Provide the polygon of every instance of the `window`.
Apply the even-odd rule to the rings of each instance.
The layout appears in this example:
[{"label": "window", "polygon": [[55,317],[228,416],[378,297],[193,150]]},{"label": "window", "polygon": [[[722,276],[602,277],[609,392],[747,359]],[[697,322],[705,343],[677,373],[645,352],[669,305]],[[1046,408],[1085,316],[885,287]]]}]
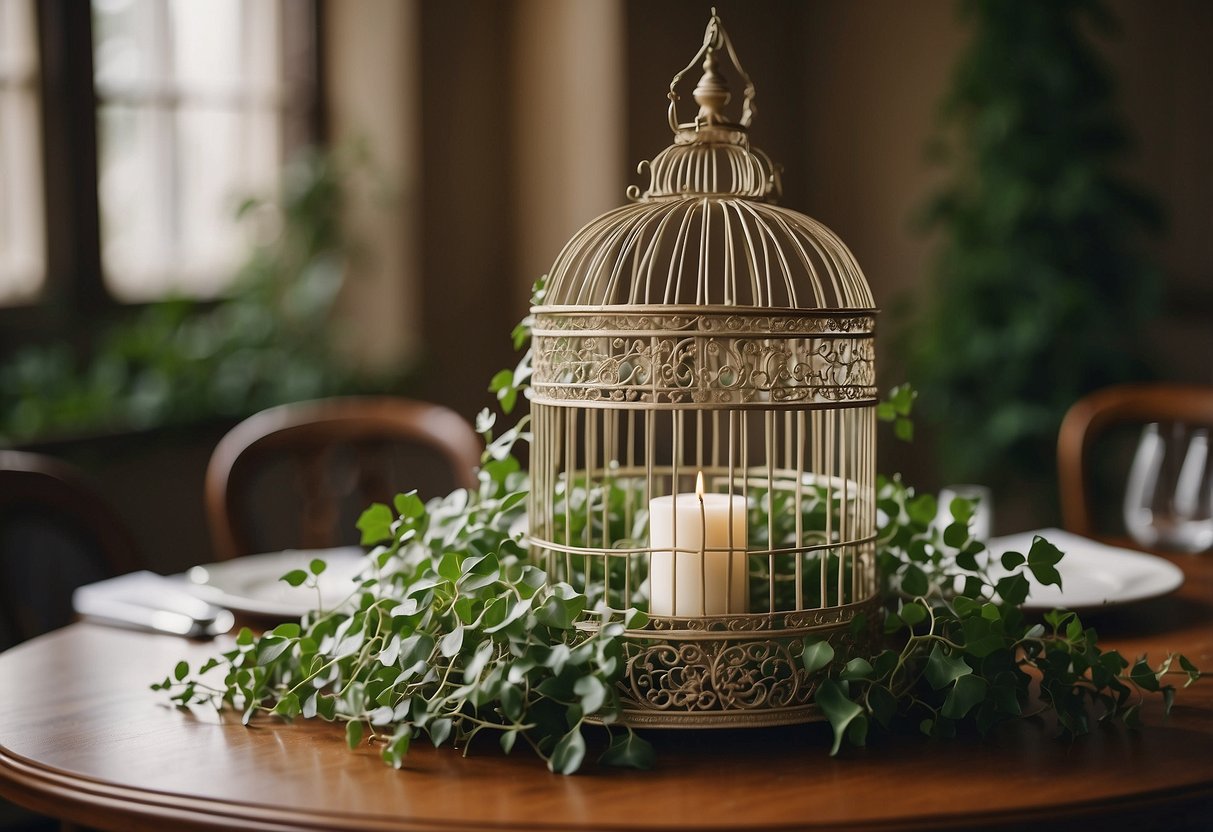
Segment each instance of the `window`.
[{"label": "window", "polygon": [[45,239],[39,102],[38,97],[38,61],[33,0],[0,0],[0,304],[25,302],[37,296],[45,277]]},{"label": "window", "polygon": [[77,309],[68,322],[86,319],[98,300],[138,302],[178,295],[211,297],[223,292],[247,249],[247,231],[234,215],[243,198],[273,193],[284,158],[317,137],[317,4],[300,0],[91,0],[0,0],[0,305],[58,305]]},{"label": "window", "polygon": [[272,192],[283,160],[282,113],[291,103],[282,51],[282,5],[276,0],[93,0],[94,67],[98,102],[98,164],[102,254],[106,286],[120,300],[144,300],[175,292],[205,296],[222,291],[248,244],[234,214],[240,198]]}]

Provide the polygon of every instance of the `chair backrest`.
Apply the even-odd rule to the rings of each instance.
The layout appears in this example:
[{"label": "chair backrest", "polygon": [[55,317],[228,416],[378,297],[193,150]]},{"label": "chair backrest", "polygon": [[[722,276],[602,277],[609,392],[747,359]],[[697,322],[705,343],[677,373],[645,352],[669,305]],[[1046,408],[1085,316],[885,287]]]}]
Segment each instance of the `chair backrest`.
[{"label": "chair backrest", "polygon": [[1116,426],[1128,424],[1142,425],[1153,422],[1194,426],[1213,427],[1213,386],[1164,383],[1115,385],[1094,392],[1077,401],[1066,414],[1059,431],[1058,450],[1059,481],[1063,524],[1067,530],[1087,536],[1095,536],[1096,532],[1088,477],[1092,463],[1091,452],[1098,438]]},{"label": "chair backrest", "polygon": [[[205,496],[207,512],[217,559],[225,559],[280,548],[321,548],[357,541],[354,524],[358,512],[374,501],[389,501],[395,493],[417,488],[423,497],[440,495],[455,487],[475,488],[482,444],[472,427],[456,413],[439,405],[391,397],[348,397],[284,405],[255,414],[233,428],[218,444],[207,467]],[[263,508],[276,500],[276,508]]]},{"label": "chair backrest", "polygon": [[66,624],[72,620],[71,593],[77,586],[142,568],[131,531],[85,476],[71,465],[40,454],[0,450],[0,644],[21,641]]}]

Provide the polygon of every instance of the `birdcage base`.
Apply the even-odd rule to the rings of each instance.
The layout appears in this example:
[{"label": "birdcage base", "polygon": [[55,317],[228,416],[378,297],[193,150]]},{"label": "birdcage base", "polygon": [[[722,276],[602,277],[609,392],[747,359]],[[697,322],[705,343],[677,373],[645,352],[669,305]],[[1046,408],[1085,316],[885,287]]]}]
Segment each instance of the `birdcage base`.
[{"label": "birdcage base", "polygon": [[[815,721],[824,718],[812,699],[824,675],[824,671],[806,672],[801,658],[805,637],[828,638],[837,653],[875,639],[881,599],[872,598],[860,603],[797,614],[805,627],[762,629],[766,615],[664,622],[665,626],[678,625],[680,629],[650,629],[628,631],[625,642],[626,672],[618,687],[622,706],[621,721],[634,727],[669,728],[730,728],[779,726]],[[697,629],[682,629],[693,622]]]}]

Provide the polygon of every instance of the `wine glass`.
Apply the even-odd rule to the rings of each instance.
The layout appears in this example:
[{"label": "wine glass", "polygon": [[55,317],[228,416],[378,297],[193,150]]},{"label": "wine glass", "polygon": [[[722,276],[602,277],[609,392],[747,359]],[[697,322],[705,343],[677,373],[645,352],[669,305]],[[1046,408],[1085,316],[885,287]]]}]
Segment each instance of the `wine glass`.
[{"label": "wine glass", "polygon": [[1134,541],[1145,548],[1161,548],[1189,552],[1201,552],[1213,547],[1213,467],[1210,463],[1208,429],[1173,425],[1166,431],[1156,422],[1144,426],[1128,477],[1124,503],[1124,518],[1127,530]]}]

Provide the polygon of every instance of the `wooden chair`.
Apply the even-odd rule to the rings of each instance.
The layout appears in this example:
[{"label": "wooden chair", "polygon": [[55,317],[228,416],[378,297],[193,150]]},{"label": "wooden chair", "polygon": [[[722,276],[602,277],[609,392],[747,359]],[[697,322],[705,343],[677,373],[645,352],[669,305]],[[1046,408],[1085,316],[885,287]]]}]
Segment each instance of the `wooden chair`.
[{"label": "wooden chair", "polygon": [[[220,560],[281,548],[321,548],[358,541],[354,525],[358,513],[373,501],[388,502],[395,493],[418,487],[424,497],[440,495],[455,487],[476,488],[475,467],[480,464],[481,441],[470,425],[453,411],[434,404],[389,397],[351,397],[278,406],[249,417],[224,436],[211,456],[206,475],[205,500],[216,555]],[[263,514],[276,497],[277,518]],[[280,468],[275,485],[270,469]]]},{"label": "wooden chair", "polygon": [[1092,464],[1091,451],[1097,439],[1116,426],[1130,424],[1142,425],[1153,422],[1213,427],[1213,386],[1162,383],[1113,386],[1091,393],[1073,405],[1064,418],[1059,432],[1058,451],[1059,481],[1063,525],[1068,530],[1091,538],[1097,535],[1088,478]]},{"label": "wooden chair", "polygon": [[72,621],[71,594],[76,586],[142,568],[131,531],[81,472],[64,462],[39,454],[0,450],[0,632],[0,641],[22,641]]}]

